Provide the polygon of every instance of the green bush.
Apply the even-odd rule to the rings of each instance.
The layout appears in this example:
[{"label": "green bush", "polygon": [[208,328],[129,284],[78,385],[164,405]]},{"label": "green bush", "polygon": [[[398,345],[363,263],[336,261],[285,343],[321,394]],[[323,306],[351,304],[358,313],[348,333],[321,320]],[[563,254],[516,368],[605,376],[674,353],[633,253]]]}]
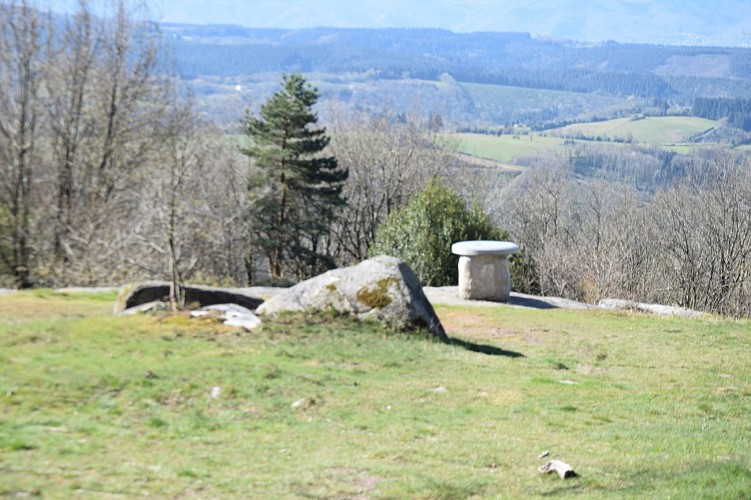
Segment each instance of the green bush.
[{"label": "green bush", "polygon": [[435,179],[405,207],[392,213],[379,229],[373,246],[370,251],[371,255],[388,254],[404,260],[414,270],[424,286],[439,286],[456,285],[458,281],[458,257],[451,253],[451,246],[454,242],[468,240],[500,240],[508,238],[507,233],[493,224],[487,214],[478,206],[467,207],[458,194]]}]

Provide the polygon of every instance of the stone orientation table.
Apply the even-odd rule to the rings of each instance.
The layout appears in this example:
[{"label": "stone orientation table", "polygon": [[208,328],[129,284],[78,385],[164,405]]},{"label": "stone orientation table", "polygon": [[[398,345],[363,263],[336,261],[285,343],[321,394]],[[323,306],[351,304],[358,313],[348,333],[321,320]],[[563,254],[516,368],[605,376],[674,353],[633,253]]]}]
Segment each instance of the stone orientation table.
[{"label": "stone orientation table", "polygon": [[474,300],[483,300],[499,302],[508,302],[511,290],[511,278],[508,263],[508,257],[518,251],[519,247],[516,243],[503,241],[476,240],[457,242],[452,245],[452,253],[460,256],[458,267],[459,275],[458,289],[460,298]]}]

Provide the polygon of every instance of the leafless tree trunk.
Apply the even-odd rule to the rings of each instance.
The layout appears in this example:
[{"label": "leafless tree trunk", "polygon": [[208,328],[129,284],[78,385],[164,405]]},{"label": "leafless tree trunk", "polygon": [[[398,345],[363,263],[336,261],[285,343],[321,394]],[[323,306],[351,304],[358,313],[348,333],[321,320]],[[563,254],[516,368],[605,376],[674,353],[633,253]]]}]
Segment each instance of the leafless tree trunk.
[{"label": "leafless tree trunk", "polygon": [[91,79],[99,42],[89,4],[86,0],[80,0],[78,13],[67,20],[62,38],[48,37],[47,48],[47,66],[51,72],[46,81],[47,94],[50,98],[50,124],[52,140],[52,160],[55,168],[57,205],[54,217],[53,249],[55,259],[66,266],[75,255],[71,247],[70,234],[74,229],[75,214],[73,205],[78,203],[76,190],[78,189],[77,174],[80,167],[82,151],[86,146],[83,142],[95,132],[85,109],[92,92]]},{"label": "leafless tree trunk", "polygon": [[163,202],[159,212],[163,234],[166,240],[170,280],[170,306],[175,311],[185,307],[183,271],[188,272],[198,261],[194,256],[189,263],[183,261],[183,249],[181,244],[182,228],[193,210],[188,192],[191,182],[196,183],[200,164],[204,160],[203,153],[211,136],[201,134],[190,102],[181,105],[174,101],[165,136],[162,165],[167,174],[164,178],[165,182],[159,189],[160,193],[158,197]]}]

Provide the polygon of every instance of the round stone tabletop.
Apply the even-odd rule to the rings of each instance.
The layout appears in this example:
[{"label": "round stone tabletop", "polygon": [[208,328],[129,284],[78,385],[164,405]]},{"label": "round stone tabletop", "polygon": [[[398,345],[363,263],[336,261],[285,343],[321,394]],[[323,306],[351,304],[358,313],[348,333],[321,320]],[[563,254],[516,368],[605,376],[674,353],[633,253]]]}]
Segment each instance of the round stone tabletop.
[{"label": "round stone tabletop", "polygon": [[495,255],[505,256],[515,253],[519,250],[518,244],[512,242],[502,241],[480,240],[464,241],[454,243],[451,248],[453,254],[464,256]]}]

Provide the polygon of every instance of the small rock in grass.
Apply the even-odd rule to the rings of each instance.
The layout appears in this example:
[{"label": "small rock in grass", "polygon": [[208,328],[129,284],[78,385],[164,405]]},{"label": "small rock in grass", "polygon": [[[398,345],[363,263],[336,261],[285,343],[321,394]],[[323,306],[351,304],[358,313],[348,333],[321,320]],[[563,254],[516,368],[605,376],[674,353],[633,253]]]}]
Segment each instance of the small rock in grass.
[{"label": "small rock in grass", "polygon": [[221,388],[218,386],[214,386],[216,387],[213,387],[210,393],[210,395],[212,399],[215,399],[221,395]]},{"label": "small rock in grass", "polygon": [[562,479],[566,479],[578,477],[578,475],[571,466],[559,460],[551,460],[546,463],[538,468],[538,474],[544,474],[554,472],[558,473],[559,477]]},{"label": "small rock in grass", "polygon": [[290,405],[292,409],[305,409],[315,405],[317,401],[311,397],[304,397],[294,402]]}]

